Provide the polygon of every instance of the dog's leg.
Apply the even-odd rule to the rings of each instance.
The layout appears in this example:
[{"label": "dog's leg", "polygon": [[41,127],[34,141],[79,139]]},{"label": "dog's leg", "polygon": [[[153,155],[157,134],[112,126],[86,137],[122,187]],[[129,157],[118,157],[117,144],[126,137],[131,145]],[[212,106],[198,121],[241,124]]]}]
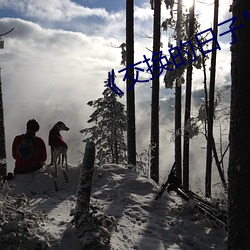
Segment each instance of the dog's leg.
[{"label": "dog's leg", "polygon": [[58,173],[57,168],[57,164],[55,164],[54,168],[55,166],[55,175],[57,178],[57,171]]},{"label": "dog's leg", "polygon": [[65,160],[66,170],[66,171],[70,170],[68,169],[67,158],[67,152],[65,152],[64,155]]},{"label": "dog's leg", "polygon": [[59,154],[58,157],[57,164],[60,164],[61,162],[61,154]]},{"label": "dog's leg", "polygon": [[61,154],[62,163],[62,167],[63,166],[65,159],[65,155],[63,151]]},{"label": "dog's leg", "polygon": [[55,171],[55,176],[57,176],[57,171],[58,173],[57,169],[58,171],[57,166],[57,162],[59,155],[58,151],[56,150],[54,150],[53,155],[53,160]]}]

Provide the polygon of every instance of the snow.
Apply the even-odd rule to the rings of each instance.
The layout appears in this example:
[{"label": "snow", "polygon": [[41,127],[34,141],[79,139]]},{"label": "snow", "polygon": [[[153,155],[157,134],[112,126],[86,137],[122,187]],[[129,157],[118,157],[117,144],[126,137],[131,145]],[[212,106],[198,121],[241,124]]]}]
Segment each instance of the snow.
[{"label": "snow", "polygon": [[[184,201],[174,193],[169,193],[165,192],[160,200],[154,200],[160,189],[153,182],[146,178],[142,177],[138,173],[118,165],[104,165],[95,169],[93,178],[92,187],[91,204],[98,209],[100,213],[114,217],[116,221],[116,226],[111,235],[110,244],[98,249],[113,250],[133,249],[144,250],[187,250],[226,249],[226,245],[223,242],[226,237],[226,232],[224,228],[215,229],[211,224],[189,207],[188,203]],[[9,186],[13,186],[12,195],[24,193],[30,200],[29,210],[44,212],[48,215],[48,219],[39,224],[40,230],[31,227],[30,229],[37,238],[44,239],[48,242],[50,247],[43,249],[67,250],[71,249],[76,250],[82,250],[80,242],[75,233],[75,229],[71,222],[74,217],[70,215],[76,204],[76,192],[79,178],[80,166],[76,167],[71,167],[68,173],[69,179],[69,184],[65,183],[62,173],[59,167],[57,182],[59,191],[55,191],[51,173],[51,169],[40,172],[16,176],[14,180],[9,181]],[[5,247],[3,249],[0,242],[0,249],[9,250]]]}]

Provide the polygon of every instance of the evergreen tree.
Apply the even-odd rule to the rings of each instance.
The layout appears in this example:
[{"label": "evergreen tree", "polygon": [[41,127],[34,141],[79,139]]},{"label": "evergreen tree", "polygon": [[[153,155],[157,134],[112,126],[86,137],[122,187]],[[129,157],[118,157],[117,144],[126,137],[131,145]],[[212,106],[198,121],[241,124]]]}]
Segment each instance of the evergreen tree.
[{"label": "evergreen tree", "polygon": [[96,146],[96,156],[97,164],[101,165],[105,163],[124,163],[126,158],[125,154],[127,150],[126,145],[124,141],[124,133],[127,129],[127,116],[125,110],[124,105],[117,100],[117,94],[108,87],[108,80],[104,82],[105,89],[102,94],[104,98],[100,98],[94,101],[90,101],[86,104],[96,109],[91,115],[87,123],[95,123],[95,125],[89,128],[85,128],[80,131],[81,133],[90,134],[92,135],[82,141],[86,142],[94,142]]}]

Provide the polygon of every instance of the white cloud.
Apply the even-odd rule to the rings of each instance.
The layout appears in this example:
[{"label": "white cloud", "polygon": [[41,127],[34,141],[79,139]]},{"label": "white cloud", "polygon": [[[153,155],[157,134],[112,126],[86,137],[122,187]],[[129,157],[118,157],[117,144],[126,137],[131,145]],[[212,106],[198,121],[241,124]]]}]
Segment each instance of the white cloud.
[{"label": "white cloud", "polygon": [[[82,137],[78,132],[85,124],[93,110],[86,105],[87,101],[99,98],[103,90],[103,81],[107,79],[109,70],[114,67],[116,71],[124,67],[120,64],[121,58],[120,49],[115,49],[109,46],[111,42],[118,46],[125,41],[125,12],[121,11],[113,13],[108,13],[103,9],[88,9],[65,0],[60,1],[27,1],[2,0],[0,4],[0,8],[5,7],[22,12],[23,17],[33,17],[33,22],[25,21],[21,19],[7,18],[0,19],[1,30],[6,31],[14,26],[14,31],[4,37],[5,41],[5,49],[0,51],[3,87],[3,96],[5,108],[5,119],[7,140],[8,158],[11,158],[10,151],[12,140],[16,133],[24,131],[27,120],[34,117],[41,123],[40,135],[46,140],[49,128],[58,120],[64,120],[71,129],[69,133],[63,135],[74,142],[70,147],[81,145]],[[150,58],[151,52],[147,49],[152,49],[153,40],[142,36],[146,34],[152,36],[153,18],[153,12],[148,4],[135,7],[135,62],[143,60],[143,54]],[[151,94],[150,82],[136,86],[136,101],[142,99],[150,102]],[[224,73],[229,68],[221,64],[229,61],[226,52],[218,51],[218,55],[223,54],[223,58],[219,64],[218,74],[225,79],[228,73]],[[85,16],[92,17],[101,17],[98,22],[92,22],[88,18],[84,23],[77,18]],[[197,79],[195,71],[195,85],[202,89],[202,71]],[[119,74],[117,85],[125,92],[125,83],[121,81],[123,75]],[[142,121],[137,116],[137,122],[145,123],[145,116],[141,116]],[[165,89],[161,89],[162,93],[170,93]],[[166,43],[163,50],[167,50]],[[47,2],[51,4],[43,4]],[[219,83],[224,83],[224,80]]]},{"label": "white cloud", "polygon": [[151,9],[149,4],[146,4],[142,6],[141,7],[137,6],[134,7],[134,15],[135,19],[138,19],[142,21],[145,20],[151,19],[153,15],[153,10]]},{"label": "white cloud", "polygon": [[[214,1],[209,1],[205,2],[205,1],[202,2],[196,1],[196,5],[195,10],[196,10],[196,14],[198,14],[198,20],[201,24],[202,28],[202,30],[207,29],[211,27],[213,27],[213,23],[214,5]],[[219,23],[220,23],[229,19],[231,15],[229,11],[229,8],[232,2],[231,0],[223,0],[225,1],[220,1],[219,6]]]},{"label": "white cloud", "polygon": [[81,17],[85,17],[96,16],[105,18],[110,17],[108,13],[105,9],[101,8],[93,8],[93,9],[79,5],[69,0],[49,0],[45,1],[29,0],[24,1],[12,0],[4,1],[0,3],[0,8],[8,8],[20,13],[21,12],[24,16],[31,17],[37,19],[42,19],[48,21],[68,21],[74,18]]},{"label": "white cloud", "polygon": [[[5,118],[8,152],[10,158],[10,150],[13,137],[20,129],[25,129],[25,125],[28,119],[33,117],[38,119],[41,124],[41,130],[40,134],[46,141],[47,133],[47,129],[59,120],[63,120],[68,123],[71,128],[75,128],[72,132],[76,139],[73,146],[77,146],[77,140],[81,145],[82,137],[78,132],[82,129],[93,110],[88,110],[87,102],[99,98],[103,90],[104,82],[108,77],[108,71],[115,65],[119,65],[120,61],[120,52],[108,46],[108,41],[101,37],[95,37],[87,36],[81,33],[50,29],[46,29],[36,24],[19,19],[3,18],[0,22],[4,30],[8,27],[14,27],[14,31],[4,38],[5,42],[5,48],[1,51],[1,61],[3,89],[3,96],[5,112]],[[63,110],[69,111],[64,114]]]}]

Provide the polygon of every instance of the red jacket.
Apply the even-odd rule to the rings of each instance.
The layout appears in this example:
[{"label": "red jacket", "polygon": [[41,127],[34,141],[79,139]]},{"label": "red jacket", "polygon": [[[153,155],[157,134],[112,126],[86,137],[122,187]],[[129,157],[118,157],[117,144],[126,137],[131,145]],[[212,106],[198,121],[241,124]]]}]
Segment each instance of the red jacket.
[{"label": "red jacket", "polygon": [[50,130],[49,135],[49,146],[53,147],[57,147],[62,146],[66,148],[68,148],[66,143],[60,134],[59,130],[53,128],[53,129]]},{"label": "red jacket", "polygon": [[15,165],[16,169],[22,170],[26,170],[31,169],[36,167],[41,166],[42,163],[46,161],[47,157],[46,147],[44,141],[39,137],[35,136],[35,132],[31,131],[28,131],[25,135],[30,136],[34,136],[35,138],[35,147],[36,149],[34,154],[30,160],[25,160],[21,159],[17,151],[20,144],[22,140],[22,136],[24,135],[21,135],[16,136],[13,142],[12,147],[12,155],[15,160],[16,160]]}]

